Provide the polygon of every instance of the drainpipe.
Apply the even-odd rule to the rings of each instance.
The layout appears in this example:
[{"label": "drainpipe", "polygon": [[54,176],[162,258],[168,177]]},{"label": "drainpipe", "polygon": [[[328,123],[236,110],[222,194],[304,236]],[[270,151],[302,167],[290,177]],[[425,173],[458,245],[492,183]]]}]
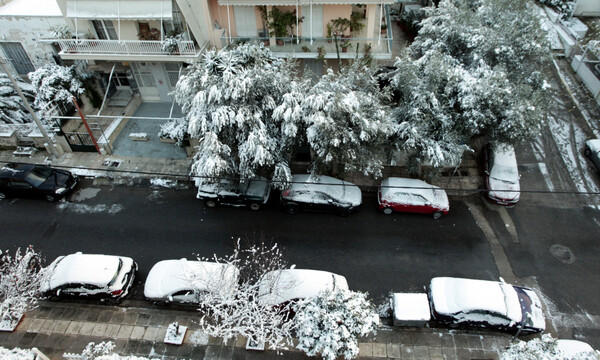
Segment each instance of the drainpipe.
[{"label": "drainpipe", "polygon": [[227,12],[228,26],[228,30],[229,44],[233,43],[232,42],[231,33],[231,28],[230,13],[229,4],[229,0],[227,0]]},{"label": "drainpipe", "polygon": [[299,9],[299,1],[297,0],[296,3],[296,28],[297,44],[299,44],[299,14],[300,16]]},{"label": "drainpipe", "polygon": [[383,2],[382,0],[380,7],[379,24],[378,44],[379,45],[380,45],[381,39],[381,29],[383,13]]},{"label": "drainpipe", "polygon": [[313,4],[312,0],[310,2],[310,40],[311,46],[313,43]]}]

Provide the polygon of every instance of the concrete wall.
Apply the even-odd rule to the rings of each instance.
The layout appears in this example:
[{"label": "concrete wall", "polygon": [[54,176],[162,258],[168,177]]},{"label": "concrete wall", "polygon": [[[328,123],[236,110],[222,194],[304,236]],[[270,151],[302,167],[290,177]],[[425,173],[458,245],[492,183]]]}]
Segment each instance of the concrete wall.
[{"label": "concrete wall", "polygon": [[580,77],[591,92],[594,98],[599,102],[600,96],[600,80],[592,71],[589,66],[594,67],[597,63],[581,63],[582,57],[581,55],[576,55],[573,60],[571,64],[572,67]]},{"label": "concrete wall", "polygon": [[577,0],[575,3],[575,7],[573,12],[573,16],[589,16],[591,17],[600,16],[600,1],[596,0]]}]

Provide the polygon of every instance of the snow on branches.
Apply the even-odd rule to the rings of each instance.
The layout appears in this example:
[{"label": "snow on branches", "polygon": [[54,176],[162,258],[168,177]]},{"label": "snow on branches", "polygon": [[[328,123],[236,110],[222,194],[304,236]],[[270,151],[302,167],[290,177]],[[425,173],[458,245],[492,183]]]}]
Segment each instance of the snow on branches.
[{"label": "snow on branches", "polygon": [[339,357],[346,359],[352,359],[357,357],[359,352],[358,337],[367,335],[376,332],[376,328],[379,324],[379,317],[366,297],[365,293],[355,292],[347,290],[337,290],[333,291],[324,291],[312,298],[308,298],[300,302],[295,308],[296,314],[294,319],[298,341],[297,348],[304,351],[310,356],[320,355],[327,360],[333,360]]},{"label": "snow on branches", "polygon": [[39,288],[42,277],[40,270],[41,266],[41,256],[31,246],[22,251],[19,247],[14,256],[7,252],[0,252],[0,321],[13,321],[17,319],[26,311],[36,305],[39,294]]},{"label": "snow on branches", "polygon": [[[12,83],[6,74],[0,72],[0,123],[13,124],[21,124],[34,122],[27,110],[22,100],[14,88]],[[26,99],[32,103],[35,99],[35,89],[32,85],[19,80],[18,78],[14,78]]]},{"label": "snow on branches", "polygon": [[41,109],[45,109],[54,104],[63,104],[70,103],[73,97],[78,98],[85,90],[75,71],[74,66],[67,67],[56,65],[46,65],[28,74],[36,92],[35,105]]},{"label": "snow on branches", "polygon": [[[196,63],[190,67],[190,71],[179,79],[175,93],[175,99],[182,107],[188,125],[187,130],[191,137],[199,139],[200,143],[192,172],[195,176],[223,176],[238,177],[242,180],[264,175],[282,184],[291,180],[289,168],[289,163],[297,129],[294,117],[273,118],[273,112],[285,95],[292,92],[298,84],[294,77],[292,64],[274,56],[269,49],[262,45],[244,44],[232,49],[210,50]],[[180,136],[179,127],[172,127],[175,132],[169,137],[176,138]],[[163,128],[166,136],[168,128]]]},{"label": "snow on branches", "polygon": [[586,349],[573,348],[573,346],[569,346],[561,349],[560,342],[566,340],[560,340],[554,339],[550,334],[545,334],[538,338],[527,341],[518,341],[511,344],[500,356],[500,360],[537,360],[541,359],[548,360],[600,360],[600,352],[596,351],[590,351]]}]

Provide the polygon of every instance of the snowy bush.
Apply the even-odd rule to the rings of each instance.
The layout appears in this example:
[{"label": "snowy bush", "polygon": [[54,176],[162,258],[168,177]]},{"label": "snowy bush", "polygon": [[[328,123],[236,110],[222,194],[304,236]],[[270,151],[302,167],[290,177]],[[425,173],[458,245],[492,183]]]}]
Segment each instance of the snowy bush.
[{"label": "snowy bush", "polygon": [[[34,122],[27,110],[22,100],[14,88],[12,83],[6,74],[0,72],[0,123],[13,124],[21,124]],[[33,103],[35,99],[35,89],[32,85],[19,80],[18,78],[14,78],[26,99],[31,103]]]},{"label": "snowy bush", "polygon": [[[191,137],[199,139],[198,152],[191,170],[192,175],[203,177],[237,177],[243,180],[263,175],[282,185],[291,180],[289,166],[293,147],[298,130],[297,116],[293,114],[278,118],[272,116],[274,111],[286,94],[292,93],[299,85],[294,79],[293,65],[277,57],[261,44],[243,44],[236,48],[207,51],[200,60],[189,68],[189,73],[181,77],[177,84],[174,98],[182,107],[188,123],[187,131]],[[171,136],[166,133],[167,128],[163,127],[162,134],[174,138],[180,137],[180,125],[170,127],[176,132]]]},{"label": "snowy bush", "polygon": [[14,256],[7,252],[0,251],[0,320],[9,321],[17,319],[26,311],[36,306],[39,293],[39,287],[43,276],[40,271],[41,265],[41,256],[30,246],[24,251],[17,249]]},{"label": "snowy bush", "polygon": [[586,352],[582,352],[575,355],[566,354],[561,351],[558,345],[559,340],[555,339],[549,334],[545,334],[538,338],[527,341],[518,341],[510,345],[500,356],[500,360],[586,360],[600,360],[600,352],[596,351]]},{"label": "snowy bush", "polygon": [[567,17],[571,15],[574,8],[574,1],[566,0],[538,0],[541,4],[549,6],[555,9],[561,13],[563,17],[563,18]]},{"label": "snowy bush", "polygon": [[173,54],[179,51],[179,43],[183,40],[183,36],[180,34],[176,34],[178,35],[166,37],[163,42],[162,47],[162,51],[166,52],[169,54]]},{"label": "snowy bush", "polygon": [[46,65],[28,74],[36,93],[35,104],[41,109],[45,109],[49,106],[55,104],[64,104],[71,103],[73,97],[78,98],[84,91],[83,85],[77,77],[74,66],[67,67],[56,65]]},{"label": "snowy bush", "polygon": [[161,128],[159,132],[159,137],[172,139],[176,141],[177,145],[181,145],[184,139],[187,132],[187,128],[188,124],[185,118],[177,118],[169,121],[165,123],[161,124]]},{"label": "snowy bush", "polygon": [[123,356],[113,353],[113,349],[115,348],[115,344],[109,341],[107,342],[102,342],[97,344],[93,342],[89,343],[86,347],[81,354],[75,354],[67,353],[63,354],[63,358],[71,360],[148,360],[150,359],[145,357],[129,356]]},{"label": "snowy bush", "polygon": [[70,28],[66,25],[62,24],[64,25],[56,25],[49,28],[51,35],[52,38],[59,39],[71,39],[72,37],[72,32]]},{"label": "snowy bush", "polygon": [[342,290],[323,291],[318,296],[301,301],[295,308],[296,313],[294,320],[298,342],[297,348],[305,352],[310,356],[320,355],[327,360],[333,360],[339,357],[346,359],[352,359],[357,357],[359,352],[358,337],[374,333],[379,323],[379,317],[364,293]]}]

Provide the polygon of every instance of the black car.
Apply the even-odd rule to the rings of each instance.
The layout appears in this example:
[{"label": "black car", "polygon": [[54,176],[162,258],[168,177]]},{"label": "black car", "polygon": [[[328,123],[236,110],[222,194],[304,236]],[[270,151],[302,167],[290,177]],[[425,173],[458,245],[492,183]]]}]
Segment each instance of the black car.
[{"label": "black car", "polygon": [[65,170],[55,169],[51,167],[43,165],[10,163],[0,168],[0,200],[9,196],[16,197],[39,197],[44,198],[49,201],[58,201],[75,188],[78,182],[78,177]]},{"label": "black car", "polygon": [[263,205],[267,203],[270,193],[270,186],[268,181],[264,178],[251,179],[240,183],[232,179],[224,179],[217,183],[202,183],[200,180],[197,184],[198,188],[197,198],[204,200],[206,207],[213,208],[220,204],[241,207],[250,207],[251,210],[256,211],[260,209]]}]

